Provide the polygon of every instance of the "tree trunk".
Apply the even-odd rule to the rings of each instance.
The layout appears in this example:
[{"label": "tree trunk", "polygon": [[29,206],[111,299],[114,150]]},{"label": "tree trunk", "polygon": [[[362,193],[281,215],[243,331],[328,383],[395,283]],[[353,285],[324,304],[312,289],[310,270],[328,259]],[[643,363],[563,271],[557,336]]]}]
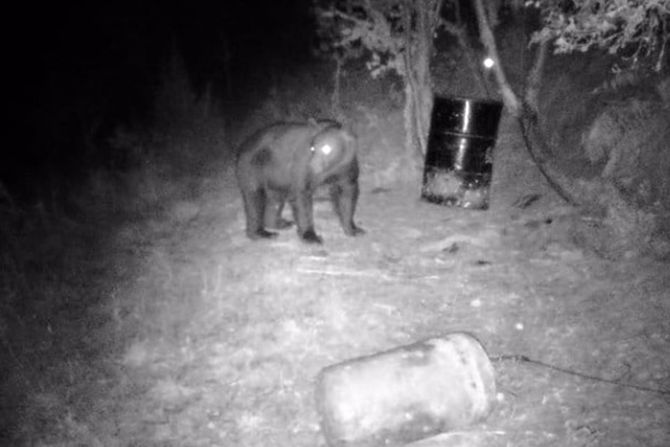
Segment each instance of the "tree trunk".
[{"label": "tree trunk", "polygon": [[474,0],[476,13],[480,31],[480,37],[489,55],[494,61],[493,71],[507,109],[519,122],[526,147],[531,158],[547,181],[557,194],[568,203],[575,206],[581,202],[575,198],[581,195],[570,187],[571,181],[549,162],[549,153],[547,139],[539,126],[538,107],[538,98],[541,81],[541,77],[547,52],[547,45],[540,46],[536,54],[536,59],[528,77],[525,102],[521,102],[508,81],[503,70],[498,53],[495,38],[489,24],[482,0]]},{"label": "tree trunk", "polygon": [[422,160],[426,150],[433,102],[433,94],[430,70],[430,65],[434,49],[433,36],[440,22],[440,12],[443,0],[427,0],[419,4],[409,0],[406,4],[405,15],[405,49],[403,62],[406,87],[405,126],[408,134],[407,143],[414,147],[413,153]]},{"label": "tree trunk", "polygon": [[539,115],[539,94],[543,71],[549,47],[549,42],[545,40],[546,41],[541,42],[535,56],[535,61],[528,74],[526,86],[525,99],[526,104],[532,113]]},{"label": "tree trunk", "polygon": [[333,92],[331,98],[331,113],[333,117],[338,117],[341,111],[341,99],[340,95],[341,91],[341,78],[344,61],[343,57],[336,55],[334,59],[335,59],[335,68],[333,76]]},{"label": "tree trunk", "polygon": [[494,64],[492,68],[494,75],[500,89],[505,105],[514,117],[519,118],[522,113],[522,105],[507,79],[502,67],[497,48],[495,38],[488,20],[484,4],[482,0],[475,0],[474,2],[480,33],[480,38],[487,51],[489,57],[493,60]]}]

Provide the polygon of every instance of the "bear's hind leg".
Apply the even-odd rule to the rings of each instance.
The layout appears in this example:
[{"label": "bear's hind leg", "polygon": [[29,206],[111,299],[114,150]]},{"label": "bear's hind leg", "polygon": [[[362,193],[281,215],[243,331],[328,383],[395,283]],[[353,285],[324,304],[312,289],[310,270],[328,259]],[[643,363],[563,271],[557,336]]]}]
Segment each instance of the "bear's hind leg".
[{"label": "bear's hind leg", "polygon": [[261,188],[260,189],[249,191],[244,191],[243,194],[247,224],[246,231],[247,236],[252,240],[264,238],[273,238],[277,236],[277,233],[267,231],[263,226],[263,218],[267,201],[265,190]]},{"label": "bear's hind leg", "polygon": [[281,230],[291,227],[294,223],[292,221],[282,218],[282,213],[286,197],[286,193],[274,192],[268,192],[266,196],[266,203],[264,213],[264,223],[266,228]]},{"label": "bear's hind leg", "polygon": [[341,226],[345,234],[349,236],[357,236],[365,233],[365,230],[357,226],[354,222],[353,218],[359,194],[358,184],[354,181],[342,181],[334,184],[330,186],[330,194],[334,210],[340,220]]}]

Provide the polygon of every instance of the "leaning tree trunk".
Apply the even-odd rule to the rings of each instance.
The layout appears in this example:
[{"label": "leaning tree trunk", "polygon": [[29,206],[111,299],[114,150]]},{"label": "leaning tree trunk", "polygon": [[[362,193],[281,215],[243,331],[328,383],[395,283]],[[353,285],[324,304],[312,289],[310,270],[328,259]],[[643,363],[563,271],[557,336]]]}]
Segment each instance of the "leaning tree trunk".
[{"label": "leaning tree trunk", "polygon": [[536,57],[527,79],[527,86],[523,102],[514,91],[505,74],[500,60],[494,35],[488,19],[483,0],[474,0],[475,7],[480,33],[480,38],[490,58],[494,61],[493,70],[496,81],[500,89],[504,104],[511,114],[518,120],[529,155],[549,184],[561,198],[573,206],[579,204],[579,193],[571,190],[570,186],[572,182],[551,165],[549,161],[550,152],[546,138],[539,125],[538,99],[542,73],[548,49],[548,43],[542,44],[536,53]]},{"label": "leaning tree trunk", "polygon": [[573,206],[582,206],[605,213],[600,226],[583,231],[581,237],[597,253],[605,258],[618,259],[624,256],[649,255],[666,260],[670,257],[670,244],[665,236],[657,233],[659,217],[648,211],[640,209],[626,198],[611,179],[601,178],[587,180],[572,178],[562,173],[552,161],[552,152],[545,134],[540,126],[539,101],[539,93],[542,72],[548,49],[547,43],[540,46],[536,52],[534,65],[529,73],[523,102],[520,101],[507,81],[499,61],[494,37],[485,14],[482,0],[475,0],[475,4],[482,42],[496,63],[496,79],[500,87],[506,106],[519,122],[527,150],[533,160],[552,188],[564,199]]},{"label": "leaning tree trunk", "polygon": [[512,88],[504,73],[497,49],[495,38],[491,27],[489,23],[485,7],[482,0],[476,0],[474,1],[481,39],[482,43],[486,49],[488,56],[493,60],[494,64],[492,68],[496,80],[499,86],[505,105],[513,116],[520,117],[522,112],[521,103]]},{"label": "leaning tree trunk", "polygon": [[415,148],[414,153],[418,159],[422,160],[426,150],[433,102],[433,94],[430,70],[430,64],[434,50],[433,37],[439,23],[439,15],[443,0],[427,0],[418,5],[411,0],[406,3],[405,16],[405,49],[403,62],[405,79],[405,120],[407,147]]}]

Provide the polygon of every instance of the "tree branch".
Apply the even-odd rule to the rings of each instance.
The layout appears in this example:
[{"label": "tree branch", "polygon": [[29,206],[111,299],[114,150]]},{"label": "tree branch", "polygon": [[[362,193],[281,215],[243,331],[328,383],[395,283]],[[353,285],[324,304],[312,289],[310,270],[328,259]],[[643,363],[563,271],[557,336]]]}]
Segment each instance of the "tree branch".
[{"label": "tree branch", "polygon": [[[561,183],[568,183],[564,176],[559,175],[556,170],[549,167],[545,157],[548,152],[546,145],[546,139],[538,127],[538,123],[535,116],[521,116],[517,117],[526,148],[531,158],[552,189],[564,200],[569,204],[573,206],[578,206],[579,202]],[[539,146],[543,156],[539,155],[537,150],[533,150]],[[562,177],[563,181],[556,180]]]}]

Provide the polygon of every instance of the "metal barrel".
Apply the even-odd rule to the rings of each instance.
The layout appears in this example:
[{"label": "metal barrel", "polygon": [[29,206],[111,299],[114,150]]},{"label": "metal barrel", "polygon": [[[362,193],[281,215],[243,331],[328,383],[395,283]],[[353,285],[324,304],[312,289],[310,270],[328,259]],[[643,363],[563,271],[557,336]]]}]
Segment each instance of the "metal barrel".
[{"label": "metal barrel", "polygon": [[495,401],[496,389],[493,367],[484,349],[474,337],[466,333],[456,332],[376,354],[351,360],[325,368],[318,375],[315,394],[323,434],[330,447],[358,447],[403,445],[466,426],[482,420],[489,414]]},{"label": "metal barrel", "polygon": [[442,205],[478,209],[487,209],[489,204],[489,191],[492,174],[492,153],[495,143],[503,104],[498,101],[452,97],[435,97],[431,118],[431,124],[425,160],[421,199]]}]

